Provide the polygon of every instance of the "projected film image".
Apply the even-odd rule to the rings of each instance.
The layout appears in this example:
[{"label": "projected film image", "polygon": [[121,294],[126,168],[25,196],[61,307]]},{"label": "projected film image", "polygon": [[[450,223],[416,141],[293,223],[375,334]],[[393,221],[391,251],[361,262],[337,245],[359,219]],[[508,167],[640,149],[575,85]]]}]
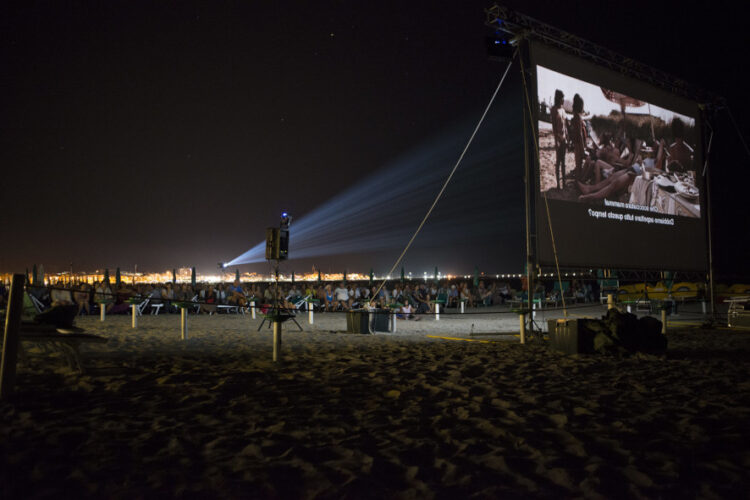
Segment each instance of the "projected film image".
[{"label": "projected film image", "polygon": [[599,206],[613,206],[658,214],[696,218],[700,217],[700,195],[697,179],[698,161],[695,154],[698,137],[695,119],[612,90],[553,71],[542,66],[537,66],[539,114],[539,185],[541,193],[548,198]]}]

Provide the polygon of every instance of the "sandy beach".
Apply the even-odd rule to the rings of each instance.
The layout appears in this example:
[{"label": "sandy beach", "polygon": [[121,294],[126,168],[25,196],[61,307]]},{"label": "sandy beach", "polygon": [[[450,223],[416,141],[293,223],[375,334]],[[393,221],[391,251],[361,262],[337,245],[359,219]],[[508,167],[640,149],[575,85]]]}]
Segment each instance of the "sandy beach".
[{"label": "sandy beach", "polygon": [[[556,154],[554,148],[554,139],[550,125],[545,122],[540,122],[539,127],[539,144],[540,166],[539,179],[541,192],[551,191],[559,195],[556,185],[555,168]],[[575,157],[573,151],[571,150],[566,152],[566,159],[565,163],[566,169],[566,179],[570,179],[573,171],[575,170]]]},{"label": "sandy beach", "polygon": [[744,441],[750,416],[750,333],[683,325],[669,330],[669,350],[665,356],[570,356],[551,351],[543,341],[520,346],[516,337],[493,333],[518,331],[516,315],[454,315],[399,322],[397,334],[346,335],[344,315],[318,314],[312,327],[301,315],[302,333],[285,324],[282,363],[272,363],[270,330],[255,331],[261,320],[239,315],[190,316],[188,341],[180,341],[179,315],[144,316],[134,331],[127,316],[78,318],[77,326],[110,339],[106,344],[82,348],[87,374],[72,373],[60,356],[26,344],[29,362],[19,367],[17,392],[11,400],[0,404],[1,496],[8,499],[66,497],[334,498],[595,497],[745,497],[750,479],[750,451]]}]

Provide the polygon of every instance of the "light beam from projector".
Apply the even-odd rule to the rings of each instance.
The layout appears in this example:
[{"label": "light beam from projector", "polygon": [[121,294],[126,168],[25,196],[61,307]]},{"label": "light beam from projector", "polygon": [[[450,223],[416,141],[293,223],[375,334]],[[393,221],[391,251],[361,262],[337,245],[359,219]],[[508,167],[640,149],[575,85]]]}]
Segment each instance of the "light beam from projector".
[{"label": "light beam from projector", "polygon": [[[462,128],[444,136],[364,179],[297,220],[290,239],[290,257],[294,259],[328,255],[362,253],[400,248],[408,240],[426,205],[430,203],[464,144],[467,132]],[[479,134],[453,182],[436,208],[433,219],[426,225],[418,240],[421,245],[434,245],[454,239],[487,234],[490,217],[480,215],[467,219],[464,207],[468,203],[484,214],[511,211],[517,208],[497,208],[518,197],[503,192],[502,187],[511,178],[518,177],[517,167],[520,150],[515,124],[496,112]],[[265,241],[226,263],[230,266],[263,262],[265,258]]]}]

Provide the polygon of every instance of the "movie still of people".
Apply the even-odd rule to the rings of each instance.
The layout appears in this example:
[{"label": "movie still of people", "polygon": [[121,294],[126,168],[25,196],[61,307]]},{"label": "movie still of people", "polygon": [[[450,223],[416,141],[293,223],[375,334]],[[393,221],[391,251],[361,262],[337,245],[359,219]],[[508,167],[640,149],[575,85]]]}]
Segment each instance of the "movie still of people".
[{"label": "movie still of people", "polygon": [[541,194],[549,199],[572,201],[592,205],[612,205],[607,202],[623,203],[628,208],[661,214],[699,218],[701,214],[696,152],[698,137],[695,119],[626,95],[537,65],[537,80],[539,111],[539,178]]}]

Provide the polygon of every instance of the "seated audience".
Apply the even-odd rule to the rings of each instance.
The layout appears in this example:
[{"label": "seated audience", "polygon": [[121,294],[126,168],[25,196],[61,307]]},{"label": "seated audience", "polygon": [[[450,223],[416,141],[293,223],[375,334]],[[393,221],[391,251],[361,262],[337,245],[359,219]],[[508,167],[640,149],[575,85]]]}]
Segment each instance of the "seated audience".
[{"label": "seated audience", "polygon": [[335,300],[335,307],[344,310],[348,310],[350,305],[350,301],[349,292],[344,282],[341,282],[339,286],[334,290]]},{"label": "seated audience", "polygon": [[79,315],[83,313],[84,310],[87,315],[91,314],[89,301],[90,297],[90,286],[85,282],[80,284],[77,291],[73,291],[73,297],[75,302],[78,306],[77,314]]},{"label": "seated audience", "polygon": [[106,312],[110,312],[114,306],[114,299],[113,294],[108,282],[102,281],[95,287],[95,302],[100,303],[100,307],[102,307],[101,303],[106,301]]},{"label": "seated audience", "polygon": [[415,316],[415,311],[408,299],[406,299],[403,306],[400,307],[398,311],[397,318],[400,319],[419,320],[419,317]]}]

